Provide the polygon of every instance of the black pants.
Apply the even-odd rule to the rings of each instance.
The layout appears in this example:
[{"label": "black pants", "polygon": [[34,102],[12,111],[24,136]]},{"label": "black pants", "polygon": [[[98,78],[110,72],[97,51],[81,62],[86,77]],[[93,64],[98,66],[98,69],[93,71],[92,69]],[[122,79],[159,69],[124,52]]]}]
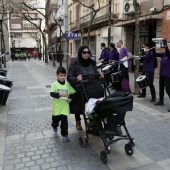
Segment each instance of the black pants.
[{"label": "black pants", "polygon": [[76,122],[81,120],[80,115],[81,114],[75,114],[75,118]]},{"label": "black pants", "polygon": [[68,121],[67,116],[63,115],[54,116],[53,114],[52,118],[52,122],[51,126],[54,128],[57,128],[59,125],[60,120],[61,122],[61,127],[60,125],[61,131],[61,135],[63,136],[67,136],[68,134]]},{"label": "black pants", "polygon": [[170,99],[170,77],[168,77],[160,76],[159,83],[159,95],[160,99],[159,99],[162,103],[164,99],[164,89],[166,86],[166,92],[168,95]]},{"label": "black pants", "polygon": [[[156,97],[156,93],[155,88],[153,83],[154,81],[154,72],[143,72],[143,76],[145,74],[147,76],[148,80],[148,84],[150,88],[150,91],[152,99],[155,99]],[[143,89],[142,90],[142,96],[146,96],[146,88],[145,88]]]},{"label": "black pants", "polygon": [[129,77],[128,68],[127,68],[122,64],[121,64],[119,69],[121,72],[121,77],[120,75],[121,81],[121,90],[127,92],[131,92],[130,87],[129,81]]}]

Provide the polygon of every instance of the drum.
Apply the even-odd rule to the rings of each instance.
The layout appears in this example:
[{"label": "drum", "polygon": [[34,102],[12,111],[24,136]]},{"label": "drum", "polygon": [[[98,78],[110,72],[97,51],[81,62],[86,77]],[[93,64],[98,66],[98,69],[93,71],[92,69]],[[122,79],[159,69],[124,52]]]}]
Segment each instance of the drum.
[{"label": "drum", "polygon": [[112,65],[108,65],[103,68],[102,69],[103,74],[107,74],[111,72],[113,70],[113,66]]},{"label": "drum", "polygon": [[0,79],[8,79],[4,76],[1,76],[0,74]]},{"label": "drum", "polygon": [[97,68],[98,69],[102,67],[103,63],[98,63],[96,64]]},{"label": "drum", "polygon": [[146,76],[144,75],[142,76],[141,76],[136,79],[136,83],[137,83],[139,88],[142,89],[146,88],[148,85],[148,80]]},{"label": "drum", "polygon": [[116,73],[112,73],[111,76],[112,83],[120,82],[121,78],[120,80],[120,72],[114,72]]},{"label": "drum", "polygon": [[13,85],[13,81],[6,79],[0,78],[0,84],[3,85],[8,86],[6,87],[11,87]]},{"label": "drum", "polygon": [[0,105],[6,105],[6,102],[7,100],[11,89],[8,87],[0,84]]}]

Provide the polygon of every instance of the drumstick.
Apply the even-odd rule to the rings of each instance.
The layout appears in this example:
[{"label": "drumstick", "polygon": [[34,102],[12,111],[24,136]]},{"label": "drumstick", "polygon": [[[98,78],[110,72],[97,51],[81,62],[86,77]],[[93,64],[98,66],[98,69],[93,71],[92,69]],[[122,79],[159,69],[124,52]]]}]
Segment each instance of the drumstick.
[{"label": "drumstick", "polygon": [[115,62],[116,63],[120,62],[115,60],[109,60]]}]

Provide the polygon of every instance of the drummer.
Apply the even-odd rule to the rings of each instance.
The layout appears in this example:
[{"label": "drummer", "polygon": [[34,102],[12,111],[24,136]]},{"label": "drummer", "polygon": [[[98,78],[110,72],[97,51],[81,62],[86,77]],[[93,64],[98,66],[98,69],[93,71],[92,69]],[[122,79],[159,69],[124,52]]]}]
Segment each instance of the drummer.
[{"label": "drummer", "polygon": [[[105,43],[101,43],[101,47],[102,51],[99,59],[97,60],[100,62],[104,63],[105,64],[109,63],[110,56],[110,52],[109,48],[107,48]],[[104,75],[104,76],[107,86],[109,86],[110,82],[110,76],[107,74]],[[104,68],[104,65],[103,66]]]},{"label": "drummer", "polygon": [[[155,88],[153,83],[154,81],[154,73],[155,69],[154,64],[154,57],[153,50],[151,50],[149,49],[149,45],[148,43],[144,43],[143,45],[145,49],[144,50],[144,55],[142,59],[143,59],[143,73],[147,76],[148,80],[148,84],[150,88],[151,97],[152,97],[150,101],[151,102],[155,102],[156,100],[156,93]],[[146,88],[142,89],[142,94],[139,95],[138,98],[144,98],[146,95]]]},{"label": "drummer", "polygon": [[[114,65],[114,68],[112,72],[111,73],[111,74],[117,72],[118,72],[118,64],[117,64],[119,61],[119,52],[117,50],[117,48],[116,48],[114,43],[110,43],[109,45],[110,53],[110,63]],[[118,83],[113,83],[111,79],[111,76],[110,78],[111,86],[114,90],[115,88],[117,92],[118,91],[120,90],[119,86],[120,88],[120,84]]]},{"label": "drummer", "polygon": [[[161,55],[160,56],[156,55],[159,57],[161,57],[162,58],[160,64],[160,70],[159,87],[159,101],[153,105],[159,106],[164,105],[164,89],[166,86],[166,92],[168,95],[170,99],[170,72],[170,71],[169,67],[170,69],[170,44],[169,42],[167,47],[167,43],[165,40],[165,53],[161,53]],[[169,107],[168,112],[170,112],[170,108]]]},{"label": "drummer", "polygon": [[121,40],[119,40],[116,45],[117,45],[118,48],[120,48],[119,59],[120,66],[119,70],[121,71],[121,85],[122,91],[124,91],[130,94],[131,93],[129,81],[129,74],[128,72],[129,62],[132,58],[132,55],[128,48],[123,45],[123,41]]},{"label": "drummer", "polygon": [[108,62],[109,62],[110,54],[110,50],[107,48],[105,43],[101,43],[101,47],[102,51],[99,59],[97,60],[100,62],[105,62],[103,63]]}]

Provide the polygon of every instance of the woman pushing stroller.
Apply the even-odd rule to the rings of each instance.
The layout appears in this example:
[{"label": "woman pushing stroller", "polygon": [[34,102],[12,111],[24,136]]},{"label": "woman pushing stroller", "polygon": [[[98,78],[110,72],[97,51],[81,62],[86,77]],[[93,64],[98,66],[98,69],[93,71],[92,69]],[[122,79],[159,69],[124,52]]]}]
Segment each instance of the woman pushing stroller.
[{"label": "woman pushing stroller", "polygon": [[88,46],[81,46],[78,51],[78,56],[73,60],[69,66],[68,70],[67,79],[70,84],[76,89],[76,98],[75,102],[70,105],[71,113],[75,113],[76,127],[78,130],[82,130],[80,114],[82,114],[84,111],[84,104],[82,100],[81,99],[81,90],[77,88],[79,86],[77,86],[82,79],[82,75],[93,74],[99,74],[99,77],[103,77],[103,75],[97,70],[96,63],[93,59],[90,58],[90,54],[91,54],[90,50]]}]

